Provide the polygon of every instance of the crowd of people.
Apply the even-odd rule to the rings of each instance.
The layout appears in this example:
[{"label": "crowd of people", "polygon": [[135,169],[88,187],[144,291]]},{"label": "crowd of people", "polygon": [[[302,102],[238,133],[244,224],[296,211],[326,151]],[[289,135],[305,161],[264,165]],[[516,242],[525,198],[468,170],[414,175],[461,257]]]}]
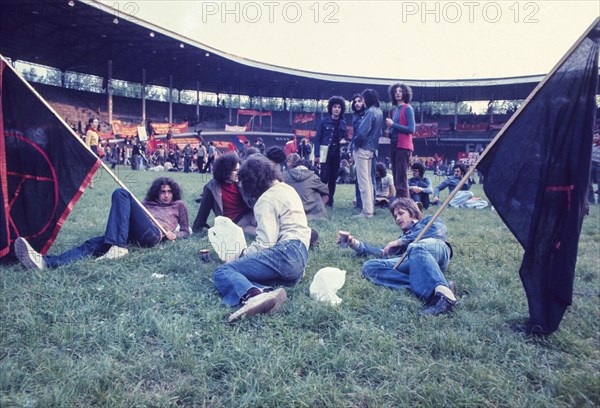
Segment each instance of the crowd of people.
[{"label": "crowd of people", "polygon": [[[426,302],[421,314],[434,316],[450,312],[457,302],[452,283],[445,280],[444,273],[452,256],[452,250],[446,239],[446,226],[436,219],[420,241],[414,242],[431,218],[422,211],[437,202],[443,189],[453,190],[467,172],[460,162],[453,166],[453,175],[433,189],[431,180],[425,176],[425,166],[419,161],[411,162],[413,148],[414,112],[410,106],[412,91],[405,84],[393,84],[388,93],[396,108],[390,118],[384,118],[378,93],[370,88],[352,97],[351,108],[353,113],[351,126],[343,119],[347,101],[338,95],[328,100],[327,114],[318,124],[313,145],[305,138],[298,145],[294,139],[284,147],[266,145],[260,137],[253,145],[248,141],[241,149],[220,155],[213,143],[201,141],[194,149],[188,142],[182,150],[176,145],[160,145],[148,159],[145,144],[132,139],[130,152],[126,156],[134,169],[152,165],[165,167],[167,163],[183,171],[211,172],[213,178],[204,185],[196,217],[190,225],[180,186],[172,178],[158,177],[150,187],[143,202],[139,202],[125,189],[114,191],[105,233],[61,254],[43,256],[34,250],[24,238],[17,238],[14,251],[24,267],[40,269],[60,267],[90,256],[102,259],[117,259],[127,255],[130,244],[151,248],[164,240],[172,241],[203,232],[209,225],[210,215],[227,217],[255,239],[237,259],[219,266],[214,272],[214,284],[225,305],[240,307],[227,318],[233,321],[260,313],[271,314],[280,308],[287,296],[282,286],[294,286],[304,275],[310,248],[318,245],[318,232],[308,224],[326,218],[335,205],[336,185],[354,180],[356,185],[354,205],[357,209],[356,218],[368,219],[375,217],[375,207],[387,207],[401,231],[400,238],[381,246],[372,246],[350,235],[347,242],[358,256],[377,256],[363,264],[362,275],[375,284],[397,289],[407,288]],[[377,159],[378,138],[387,136],[391,139],[391,159],[387,164]],[[99,154],[96,119],[91,119],[85,141],[94,153]],[[119,147],[107,145],[103,151],[113,164],[119,163]],[[472,182],[467,181],[460,192],[468,193]],[[459,194],[453,200],[469,200],[468,194]],[[406,176],[410,168],[413,177]]]}]

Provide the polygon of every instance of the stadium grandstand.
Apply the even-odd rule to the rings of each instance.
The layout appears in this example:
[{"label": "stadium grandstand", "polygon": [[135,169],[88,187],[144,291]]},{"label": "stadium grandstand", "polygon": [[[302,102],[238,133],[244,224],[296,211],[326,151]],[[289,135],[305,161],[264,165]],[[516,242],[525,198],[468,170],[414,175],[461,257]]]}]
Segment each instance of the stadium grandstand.
[{"label": "stadium grandstand", "polygon": [[[447,81],[341,76],[283,68],[233,56],[94,1],[43,1],[7,2],[0,13],[0,53],[14,65],[25,64],[24,75],[36,89],[74,129],[81,128],[91,116],[99,117],[103,134],[116,139],[126,136],[119,129],[133,129],[146,123],[182,125],[175,136],[188,141],[200,132],[205,140],[220,140],[226,128],[253,141],[260,136],[268,144],[284,144],[294,135],[311,136],[330,95],[341,95],[348,99],[354,94],[366,88],[376,88],[383,100],[387,100],[387,86],[398,81],[412,86],[417,125],[415,153],[421,156],[439,155],[455,159],[461,154],[479,151],[493,138],[515,110],[495,112],[491,101],[523,101],[544,76]],[[457,109],[463,102],[490,101],[487,114],[474,114]],[[96,79],[95,86],[74,85],[73,75]],[[379,157],[385,157],[390,146],[381,141]],[[436,104],[454,105],[454,110],[436,111]],[[161,97],[151,96],[150,88],[159,89]],[[168,127],[157,125],[159,137]],[[32,71],[53,73],[53,75],[33,75]],[[390,110],[388,102],[382,108]],[[134,91],[122,92],[123,87]]]}]

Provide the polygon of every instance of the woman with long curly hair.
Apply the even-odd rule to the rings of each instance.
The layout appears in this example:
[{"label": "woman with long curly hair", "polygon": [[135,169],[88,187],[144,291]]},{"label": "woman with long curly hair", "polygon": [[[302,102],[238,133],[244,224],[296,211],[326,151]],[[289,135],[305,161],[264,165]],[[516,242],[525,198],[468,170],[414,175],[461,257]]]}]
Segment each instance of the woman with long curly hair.
[{"label": "woman with long curly hair", "polygon": [[273,285],[293,286],[303,277],[308,258],[308,251],[311,233],[300,197],[293,188],[284,183],[277,165],[262,155],[253,155],[242,163],[239,173],[239,177],[243,193],[247,200],[254,203],[254,213],[258,224],[256,229],[257,235],[255,241],[243,251],[240,258],[217,268],[214,273],[214,283],[222,298],[223,303],[230,306],[243,305],[228,317],[229,322],[261,313],[271,314],[278,310],[286,299],[286,293],[284,288],[274,289]]},{"label": "woman with long curly hair", "polygon": [[[172,178],[161,177],[154,180],[142,204],[166,231],[166,235],[158,228],[129,192],[121,187],[112,193],[112,203],[104,235],[89,239],[79,246],[71,249],[59,255],[51,256],[43,256],[32,248],[24,238],[20,237],[15,240],[15,252],[17,257],[25,267],[35,269],[56,268],[92,256],[101,259],[118,259],[128,254],[128,244],[132,243],[144,247],[153,247],[163,240],[175,240],[189,235],[189,225],[187,208],[181,199],[182,195],[181,188]],[[175,232],[179,225],[179,231]]]}]

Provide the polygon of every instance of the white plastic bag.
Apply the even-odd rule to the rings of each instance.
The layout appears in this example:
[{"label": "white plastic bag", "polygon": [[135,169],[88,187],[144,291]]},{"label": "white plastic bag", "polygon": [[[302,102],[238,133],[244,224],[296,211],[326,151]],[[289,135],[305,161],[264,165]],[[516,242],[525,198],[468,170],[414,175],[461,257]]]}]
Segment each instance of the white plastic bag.
[{"label": "white plastic bag", "polygon": [[221,216],[217,216],[215,219],[214,226],[208,230],[208,238],[218,256],[222,261],[227,262],[238,259],[241,253],[247,246],[244,234],[242,228],[238,226],[229,218]]},{"label": "white plastic bag", "polygon": [[338,305],[343,300],[337,296],[336,292],[344,286],[346,273],[347,271],[332,267],[326,267],[319,270],[315,275],[309,289],[311,298],[318,301],[327,302],[332,305]]}]

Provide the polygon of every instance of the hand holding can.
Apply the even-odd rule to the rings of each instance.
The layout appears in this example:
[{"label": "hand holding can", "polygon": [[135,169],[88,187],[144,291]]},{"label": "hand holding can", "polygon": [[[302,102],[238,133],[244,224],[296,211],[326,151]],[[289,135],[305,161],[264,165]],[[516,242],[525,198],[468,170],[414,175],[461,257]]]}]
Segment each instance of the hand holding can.
[{"label": "hand holding can", "polygon": [[338,241],[340,248],[346,248],[348,247],[349,237],[350,233],[348,231],[344,231],[340,230],[339,232],[338,230]]}]

